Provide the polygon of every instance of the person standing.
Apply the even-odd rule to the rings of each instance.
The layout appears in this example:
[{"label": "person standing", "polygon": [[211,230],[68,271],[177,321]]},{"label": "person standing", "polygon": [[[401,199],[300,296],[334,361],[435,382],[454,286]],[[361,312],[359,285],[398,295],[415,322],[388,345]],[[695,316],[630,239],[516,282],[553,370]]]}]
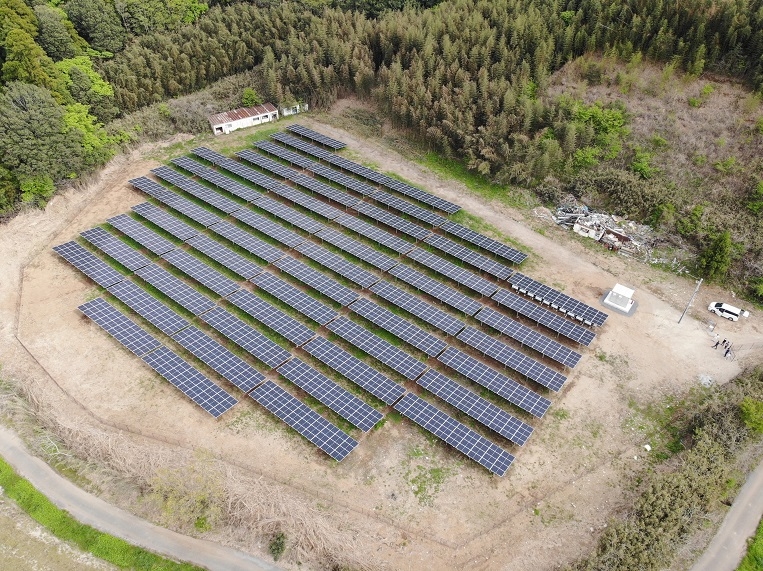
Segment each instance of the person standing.
[{"label": "person standing", "polygon": [[724,358],[728,358],[729,354],[730,354],[731,350],[730,346],[728,346],[724,354]]},{"label": "person standing", "polygon": [[720,343],[720,340],[716,339],[716,341],[712,348],[715,349],[717,349]]}]

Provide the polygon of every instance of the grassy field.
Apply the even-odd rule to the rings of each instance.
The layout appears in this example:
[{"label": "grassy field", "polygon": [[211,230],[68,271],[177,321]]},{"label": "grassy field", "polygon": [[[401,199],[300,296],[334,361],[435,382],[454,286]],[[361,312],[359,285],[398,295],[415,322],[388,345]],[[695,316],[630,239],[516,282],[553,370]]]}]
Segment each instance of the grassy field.
[{"label": "grassy field", "polygon": [[763,521],[762,519],[755,535],[750,542],[747,554],[736,571],[760,571],[763,567]]}]

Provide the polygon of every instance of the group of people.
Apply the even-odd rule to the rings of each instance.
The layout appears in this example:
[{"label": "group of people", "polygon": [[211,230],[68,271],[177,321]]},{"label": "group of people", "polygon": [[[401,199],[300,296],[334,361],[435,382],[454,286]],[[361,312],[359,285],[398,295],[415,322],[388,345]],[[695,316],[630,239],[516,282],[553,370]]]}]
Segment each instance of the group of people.
[{"label": "group of people", "polygon": [[731,348],[732,342],[724,338],[721,342],[716,336],[716,341],[714,345],[713,344],[713,349],[717,349],[720,344],[725,348],[724,358],[728,358],[731,352]]}]

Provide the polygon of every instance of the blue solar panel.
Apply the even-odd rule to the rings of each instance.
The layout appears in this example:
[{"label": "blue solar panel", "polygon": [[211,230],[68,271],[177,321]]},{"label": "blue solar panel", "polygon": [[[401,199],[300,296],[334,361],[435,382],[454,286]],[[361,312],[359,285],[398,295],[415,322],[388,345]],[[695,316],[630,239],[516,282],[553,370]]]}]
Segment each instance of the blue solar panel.
[{"label": "blue solar panel", "polygon": [[128,269],[133,271],[150,264],[151,260],[126,244],[99,226],[80,233],[82,237]]},{"label": "blue solar panel", "polygon": [[195,249],[209,257],[244,279],[248,279],[262,272],[262,268],[258,265],[254,263],[218,242],[204,235],[200,235],[187,242]]},{"label": "blue solar panel", "polygon": [[213,184],[223,190],[248,202],[252,202],[256,201],[262,197],[262,193],[252,188],[219,173],[213,169],[205,166],[198,162],[186,157],[172,159],[173,164]]},{"label": "blue solar panel", "polygon": [[441,229],[450,234],[464,240],[515,264],[521,264],[527,257],[527,255],[515,249],[455,222],[449,221],[441,226]]},{"label": "blue solar panel", "polygon": [[287,256],[273,263],[276,267],[331,299],[344,306],[354,301],[359,297],[358,293],[334,280],[296,259]]},{"label": "blue solar panel", "polygon": [[189,326],[189,322],[183,318],[160,301],[129,280],[124,280],[109,287],[108,291],[138,314],[164,333],[170,335]]},{"label": "blue solar panel", "polygon": [[341,232],[331,229],[326,229],[316,234],[316,237],[327,242],[340,249],[384,271],[386,271],[398,264],[397,260],[347,236]]},{"label": "blue solar panel", "polygon": [[133,211],[175,237],[183,241],[199,234],[197,230],[156,206],[147,202],[132,207]]},{"label": "blue solar panel", "polygon": [[156,264],[152,264],[136,272],[137,275],[168,297],[195,315],[199,315],[215,306],[213,301],[200,293],[184,282]]},{"label": "blue solar panel", "polygon": [[348,261],[342,256],[334,253],[321,246],[309,242],[305,242],[296,248],[297,251],[309,258],[339,275],[349,280],[363,288],[367,288],[379,281],[378,277],[372,273]]},{"label": "blue solar panel", "polygon": [[314,321],[320,325],[323,325],[337,316],[337,312],[324,304],[281,279],[267,272],[264,272],[250,280],[260,288]]},{"label": "blue solar panel", "polygon": [[153,253],[160,255],[175,248],[175,244],[144,226],[143,224],[126,214],[122,214],[115,217],[108,219],[109,224]]},{"label": "blue solar panel", "polygon": [[141,356],[160,347],[161,343],[102,298],[97,298],[79,306],[79,310],[103,329],[125,347],[136,355]]},{"label": "blue solar panel", "polygon": [[475,300],[452,288],[404,264],[399,264],[389,270],[389,274],[399,279],[415,288],[452,307],[469,315],[473,315],[482,308],[481,304]]},{"label": "blue solar panel", "polygon": [[249,210],[242,209],[233,213],[232,216],[252,228],[290,248],[294,247],[306,240],[298,234],[283,227],[283,226]]},{"label": "blue solar panel", "polygon": [[228,214],[243,207],[242,204],[233,200],[210,188],[186,177],[166,166],[162,166],[151,170],[152,173],[175,186],[221,211]]},{"label": "blue solar panel", "polygon": [[161,185],[145,177],[141,177],[130,181],[135,187],[140,189],[156,199],[205,227],[210,226],[222,220],[219,216],[169,190]]},{"label": "blue solar panel", "polygon": [[490,274],[500,280],[506,280],[514,271],[507,266],[462,245],[444,236],[437,234],[433,234],[425,239],[426,243],[478,269]]},{"label": "blue solar panel", "polygon": [[294,124],[286,128],[290,131],[328,147],[335,151],[346,147],[346,143],[331,138],[298,124]]},{"label": "blue solar panel", "polygon": [[446,277],[484,296],[491,296],[499,287],[492,282],[470,271],[460,267],[452,263],[437,255],[422,249],[418,248],[406,254],[408,257]]},{"label": "blue solar panel", "polygon": [[253,255],[267,262],[273,262],[283,257],[286,254],[281,250],[257,238],[250,233],[229,222],[225,221],[211,227],[212,231]]},{"label": "blue solar panel", "polygon": [[169,263],[204,286],[218,295],[224,297],[239,289],[239,285],[235,282],[184,250],[178,249],[166,253],[162,257]]},{"label": "blue solar panel", "polygon": [[242,289],[229,296],[228,300],[259,322],[278,333],[297,346],[301,346],[315,336],[314,332],[304,325],[250,292]]},{"label": "blue solar panel", "polygon": [[76,242],[71,241],[57,246],[56,245],[53,249],[68,262],[100,286],[107,287],[124,279],[124,276]]}]

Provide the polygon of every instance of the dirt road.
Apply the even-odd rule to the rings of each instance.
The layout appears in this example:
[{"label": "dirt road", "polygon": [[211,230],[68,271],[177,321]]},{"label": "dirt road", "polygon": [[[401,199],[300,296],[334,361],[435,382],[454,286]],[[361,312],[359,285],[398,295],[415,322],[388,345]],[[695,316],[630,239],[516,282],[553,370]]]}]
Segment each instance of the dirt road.
[{"label": "dirt road", "polygon": [[185,561],[211,570],[230,571],[278,571],[277,567],[250,555],[214,543],[185,536],[142,520],[83,491],[59,475],[40,459],[31,455],[17,436],[10,430],[0,427],[0,454],[22,476],[28,480],[57,506],[67,511],[78,520],[102,531],[121,538],[133,544],[176,560]]}]

